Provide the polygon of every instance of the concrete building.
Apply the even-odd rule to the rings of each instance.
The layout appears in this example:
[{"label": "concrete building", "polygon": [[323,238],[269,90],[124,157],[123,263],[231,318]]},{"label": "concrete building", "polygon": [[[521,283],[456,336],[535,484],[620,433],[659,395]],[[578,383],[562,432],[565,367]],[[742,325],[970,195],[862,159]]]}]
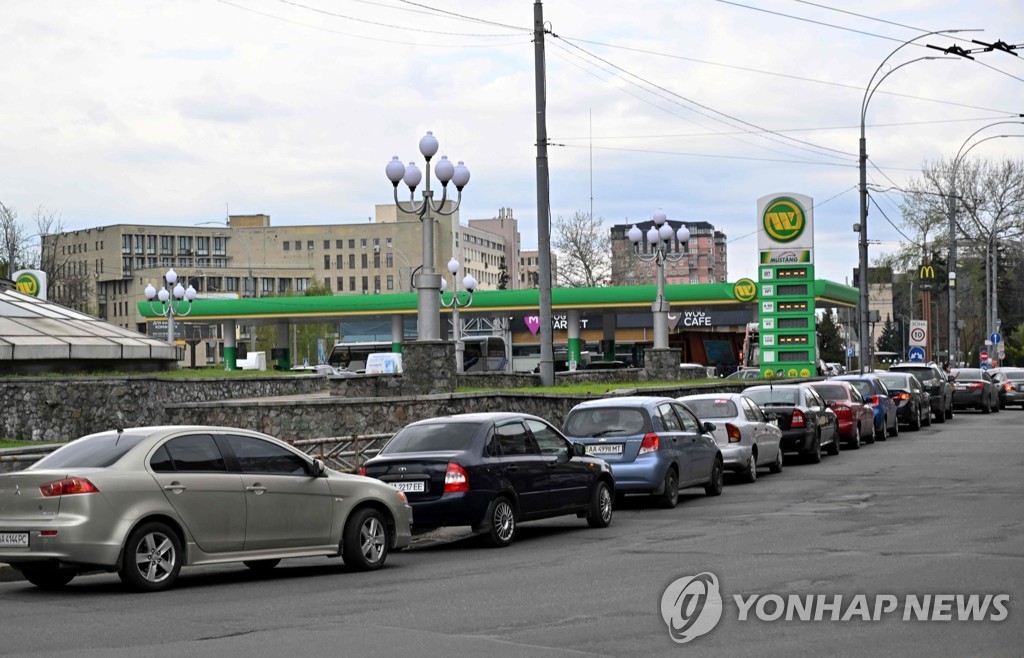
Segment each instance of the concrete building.
[{"label": "concrete building", "polygon": [[[519,280],[519,289],[534,289],[539,288],[539,250],[527,250],[520,253]],[[557,254],[552,252],[550,256],[551,272],[552,285],[557,279],[558,263]]]},{"label": "concrete building", "polygon": [[[707,222],[678,221],[669,219],[668,223],[674,231],[684,224],[691,233],[685,257],[676,262],[666,262],[665,271],[667,284],[686,284],[725,282],[727,274],[727,254],[726,235]],[[635,256],[633,246],[627,235],[633,224],[621,224],[611,227],[611,276],[613,285],[639,285],[655,283],[655,264],[641,261]],[[645,235],[654,224],[652,219],[635,224]],[[673,236],[672,252],[677,253],[680,247]],[[647,249],[646,236],[640,249]]]}]

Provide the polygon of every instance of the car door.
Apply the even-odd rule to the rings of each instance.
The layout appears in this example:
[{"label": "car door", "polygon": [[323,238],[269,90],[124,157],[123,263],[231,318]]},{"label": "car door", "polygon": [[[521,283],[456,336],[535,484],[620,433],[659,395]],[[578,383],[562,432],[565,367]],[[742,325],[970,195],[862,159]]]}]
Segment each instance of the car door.
[{"label": "car door", "polygon": [[156,449],[150,457],[149,464],[154,478],[202,552],[210,554],[241,550],[244,546],[246,522],[246,502],[242,480],[238,473],[229,471],[226,460],[211,434],[189,434],[169,439]]},{"label": "car door", "polygon": [[856,437],[857,439],[866,428],[870,433],[873,420],[873,412],[865,405],[865,401],[862,395],[854,386],[849,387],[851,406],[851,412],[856,424]]},{"label": "car door", "polygon": [[659,428],[657,428],[660,439],[659,444],[659,450],[663,457],[676,464],[677,470],[680,474],[680,481],[684,480],[684,462],[690,462],[689,454],[692,449],[692,444],[689,440],[689,433],[684,430],[681,419],[675,409],[678,405],[666,400],[656,405],[655,414]]},{"label": "car door", "polygon": [[810,413],[813,422],[819,430],[822,442],[827,442],[831,437],[835,437],[831,428],[832,424],[830,417],[835,418],[834,414],[828,407],[824,400],[810,386],[801,387],[803,392],[804,402]]},{"label": "car door", "polygon": [[747,397],[739,397],[742,407],[742,412],[747,419],[754,431],[756,445],[758,446],[759,464],[772,463],[775,459],[780,446],[781,433],[774,425],[770,424],[761,409]]},{"label": "car door", "polygon": [[703,482],[709,479],[715,457],[719,451],[716,443],[712,437],[703,433],[702,423],[687,409],[681,405],[673,404],[673,408],[676,412],[681,422],[685,436],[685,441],[689,444],[687,453],[689,465],[686,476],[685,486]]},{"label": "car door", "polygon": [[522,421],[517,419],[497,424],[495,430],[499,441],[501,470],[503,475],[511,485],[517,496],[520,515],[526,517],[542,514],[548,507],[548,484],[549,478],[547,464],[540,453],[539,447]]},{"label": "car door", "polygon": [[226,433],[221,439],[227,444],[237,460],[245,493],[247,519],[245,537],[245,550],[260,550],[325,546],[331,542],[334,500],[327,478],[314,476],[310,461],[284,447],[261,438]]},{"label": "car door", "polygon": [[571,510],[585,507],[589,499],[589,491],[590,469],[586,462],[571,458],[571,444],[556,430],[545,422],[529,418],[524,420],[535,441],[546,465],[548,478],[548,494],[547,511]]}]

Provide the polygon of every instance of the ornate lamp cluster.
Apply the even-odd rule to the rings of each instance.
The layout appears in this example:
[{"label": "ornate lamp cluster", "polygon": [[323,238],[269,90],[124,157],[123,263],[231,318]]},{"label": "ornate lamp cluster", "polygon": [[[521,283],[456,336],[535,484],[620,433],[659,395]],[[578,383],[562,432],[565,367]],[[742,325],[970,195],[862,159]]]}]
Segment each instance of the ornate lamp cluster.
[{"label": "ornate lamp cluster", "polygon": [[[441,298],[438,303],[445,308],[452,308],[453,336],[455,342],[456,360],[456,371],[460,373],[464,371],[464,344],[462,340],[461,327],[459,316],[459,309],[471,306],[473,293],[479,282],[471,275],[467,274],[462,281],[462,286],[468,292],[465,301],[460,300],[457,286],[453,288],[451,300],[447,304]],[[448,269],[452,276],[453,282],[457,281],[457,277],[460,267],[460,263],[456,258],[452,257],[448,264]],[[442,294],[447,286],[446,280],[442,277],[440,290]]]},{"label": "ornate lamp cluster", "polygon": [[[144,293],[150,304],[151,312],[168,318],[168,342],[174,344],[174,316],[186,316],[192,311],[192,304],[198,293],[191,284],[187,289],[179,282],[177,273],[171,267],[164,276],[167,285],[162,287],[158,292],[151,282],[145,289]],[[160,302],[159,311],[154,305],[154,298]]]},{"label": "ornate lamp cluster", "polygon": [[668,224],[666,214],[659,208],[652,217],[654,225],[647,233],[647,241],[651,247],[651,251],[644,253],[641,248],[642,232],[636,225],[632,226],[627,235],[629,240],[633,243],[635,257],[644,262],[655,262],[657,271],[657,291],[656,298],[652,305],[652,311],[654,315],[654,349],[668,349],[668,319],[669,305],[664,298],[665,276],[665,261],[677,262],[685,257],[685,248],[681,248],[677,253],[670,253],[671,240],[674,235],[682,247],[688,242],[690,235],[689,231],[684,224],[676,231]]}]

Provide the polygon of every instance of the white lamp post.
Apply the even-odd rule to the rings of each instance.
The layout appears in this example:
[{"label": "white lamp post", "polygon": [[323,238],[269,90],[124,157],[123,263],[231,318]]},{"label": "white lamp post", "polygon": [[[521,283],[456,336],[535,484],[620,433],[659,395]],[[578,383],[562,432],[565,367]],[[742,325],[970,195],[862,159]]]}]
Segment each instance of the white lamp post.
[{"label": "white lamp post", "polygon": [[[468,293],[465,301],[461,301],[458,296],[457,275],[461,265],[456,258],[452,257],[448,264],[448,269],[452,276],[453,282],[453,289],[451,301],[446,303],[441,298],[438,303],[443,307],[452,309],[453,337],[455,343],[456,365],[456,372],[461,374],[464,370],[464,350],[465,346],[462,337],[459,309],[469,307],[472,303],[472,295],[478,283],[473,276],[468,274],[462,279],[462,286]],[[447,286],[446,280],[442,278],[439,292],[443,293]]]},{"label": "white lamp post", "polygon": [[[657,272],[657,289],[656,298],[652,305],[654,324],[654,349],[668,349],[668,315],[670,306],[664,298],[665,276],[665,261],[678,262],[685,257],[685,244],[689,241],[690,233],[684,224],[674,232],[668,223],[665,213],[659,209],[653,216],[654,226],[646,233],[646,240],[649,245],[649,250],[641,250],[641,242],[644,233],[634,224],[628,232],[628,238],[633,243],[635,256],[643,262],[655,262]],[[670,253],[673,234],[681,247],[674,253]]]},{"label": "white lamp post", "polygon": [[[144,292],[153,312],[167,318],[167,341],[174,345],[174,316],[186,316],[192,311],[192,303],[198,294],[191,284],[186,290],[178,280],[178,274],[171,267],[164,276],[167,285],[157,291],[152,283],[148,284]],[[154,305],[154,297],[159,301],[159,311]]]},{"label": "white lamp post", "polygon": [[[415,281],[418,295],[418,333],[417,342],[440,341],[439,296],[442,277],[434,271],[433,228],[433,213],[450,215],[456,212],[461,202],[462,191],[470,179],[470,171],[461,160],[455,166],[443,155],[433,169],[442,186],[442,199],[435,205],[432,199],[433,193],[430,187],[430,161],[439,149],[437,140],[429,130],[419,143],[419,149],[425,160],[425,184],[422,194],[422,202],[415,204],[414,191],[424,177],[413,161],[407,167],[395,155],[386,167],[386,175],[393,184],[395,204],[402,211],[420,217],[423,229],[423,262],[421,270]],[[449,211],[444,210],[449,181],[454,185],[458,193],[458,199]],[[397,190],[401,181],[410,189],[410,200],[406,205],[399,201]]]}]

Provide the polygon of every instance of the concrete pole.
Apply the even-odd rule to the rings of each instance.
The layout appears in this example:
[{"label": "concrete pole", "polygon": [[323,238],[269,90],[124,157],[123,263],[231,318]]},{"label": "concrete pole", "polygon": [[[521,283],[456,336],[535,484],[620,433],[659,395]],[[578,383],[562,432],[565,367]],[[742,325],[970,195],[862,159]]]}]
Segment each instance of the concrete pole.
[{"label": "concrete pole", "polygon": [[550,236],[549,175],[547,151],[548,138],[546,128],[546,86],[543,8],[540,0],[535,0],[534,11],[536,124],[536,149],[537,207],[539,270],[539,308],[541,356],[539,367],[540,386],[553,386],[555,382],[553,351],[551,259],[550,250]]},{"label": "concrete pole", "polygon": [[581,361],[580,317],[580,312],[574,308],[567,311],[567,366],[570,371],[575,370],[580,367]]},{"label": "concrete pole", "polygon": [[235,320],[226,320],[223,325],[224,353],[224,362],[225,370],[233,371],[237,369],[237,352],[236,337],[237,325]]},{"label": "concrete pole", "polygon": [[394,353],[401,353],[402,349],[402,345],[404,338],[404,319],[402,315],[391,315],[391,329],[392,351]]}]

